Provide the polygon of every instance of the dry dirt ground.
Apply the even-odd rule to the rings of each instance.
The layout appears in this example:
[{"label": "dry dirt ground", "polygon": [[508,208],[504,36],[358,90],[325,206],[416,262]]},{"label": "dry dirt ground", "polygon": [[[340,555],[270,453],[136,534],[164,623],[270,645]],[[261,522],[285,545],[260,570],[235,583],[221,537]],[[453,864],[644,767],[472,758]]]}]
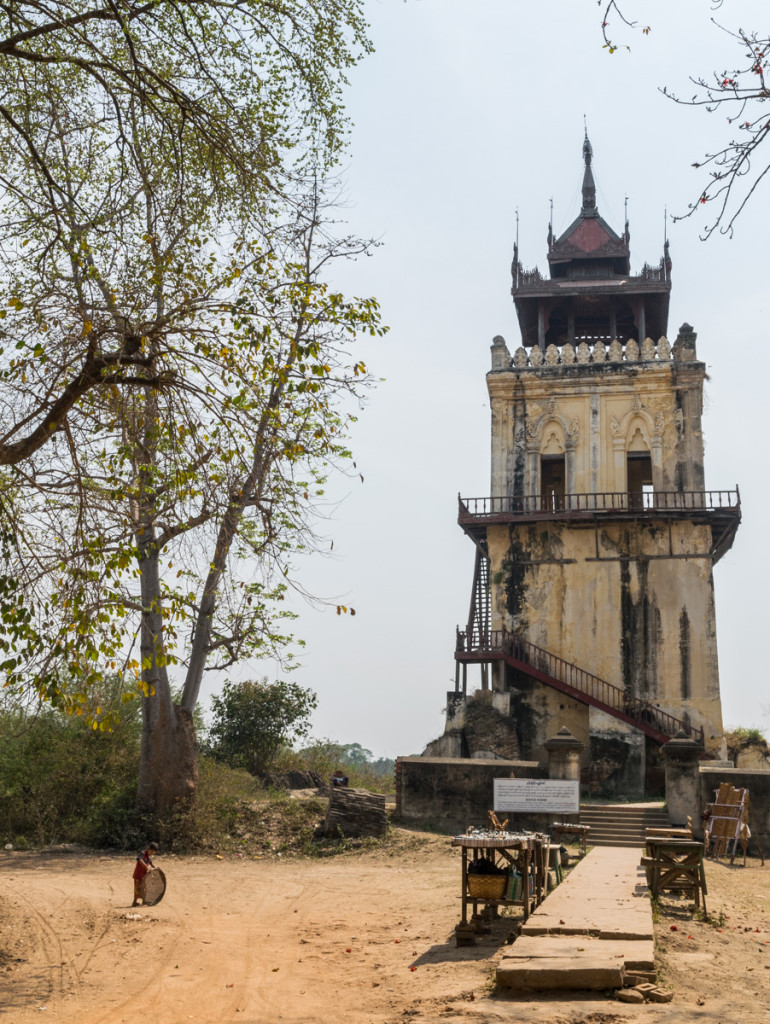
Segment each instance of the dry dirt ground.
[{"label": "dry dirt ground", "polygon": [[548,1024],[639,1024],[643,1021],[714,1024],[766,1024],[770,1019],[770,868],[750,859],[748,867],[707,864],[709,922],[695,920],[682,903],[667,903],[657,922],[661,983],[675,992],[672,1004],[635,1006],[618,1003],[610,994],[515,999],[495,992],[493,981],[496,958],[517,921],[505,918],[475,946],[456,949],[452,936],[459,914],[460,854],[439,836],[398,831],[390,846],[321,860],[273,858],[158,857],[169,881],[166,897],[157,907],[131,911],[131,858],[91,853],[0,853],[0,1022],[16,1024],[54,1020],[63,1024],[126,1024],[150,1020],[157,1024],[386,1024],[442,1022],[544,1022]]}]

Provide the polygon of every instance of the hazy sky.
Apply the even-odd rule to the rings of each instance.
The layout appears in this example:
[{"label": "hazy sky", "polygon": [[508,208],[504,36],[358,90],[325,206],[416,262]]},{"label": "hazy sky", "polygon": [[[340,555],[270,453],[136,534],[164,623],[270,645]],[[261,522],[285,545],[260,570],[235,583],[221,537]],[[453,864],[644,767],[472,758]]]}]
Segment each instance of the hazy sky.
[{"label": "hazy sky", "polygon": [[[584,114],[593,148],[599,213],[620,233],[627,195],[633,273],[662,256],[665,209],[682,214],[699,193],[704,179],[690,166],[731,136],[723,115],[675,105],[658,91],[664,85],[687,97],[694,92],[687,79],[738,64],[739,50],[711,19],[731,28],[762,27],[767,3],[726,0],[716,12],[709,0],[627,0],[627,10],[653,29],[647,36],[625,32],[632,49],[609,55],[602,47],[599,8],[593,0],[544,0],[529,4],[503,0],[373,0],[366,5],[377,52],[352,74],[347,107],[355,124],[344,179],[349,203],[343,214],[352,230],[382,241],[374,255],[350,268],[342,284],[350,293],[377,295],[391,330],[385,340],[363,344],[361,354],[382,381],[353,431],[353,448],[364,480],[337,481],[330,490],[341,502],[322,532],[334,541],[334,558],[312,557],[303,574],[308,589],[356,608],[355,618],[302,607],[296,631],[307,643],[296,679],[319,693],[313,734],[365,745],[379,755],[416,754],[442,731],[446,691],[453,688],[455,626],[468,616],[474,549],[456,523],[457,497],[489,494],[489,413],[485,379],[493,335],[503,334],[512,352],[520,338],[509,286],[517,208],[521,261],[545,271],[550,198],[554,204],[554,231],[562,232],[579,211]],[[687,320],[698,331],[698,354],[708,368],[705,422],[707,488],[741,490],[743,521],[733,548],[715,568],[720,674],[725,725],[769,725],[765,650],[770,539],[765,521],[770,504],[767,412],[770,359],[765,288],[770,217],[768,180],[738,223],[735,237],[699,241],[703,215],[668,226],[673,266],[669,337]]]}]

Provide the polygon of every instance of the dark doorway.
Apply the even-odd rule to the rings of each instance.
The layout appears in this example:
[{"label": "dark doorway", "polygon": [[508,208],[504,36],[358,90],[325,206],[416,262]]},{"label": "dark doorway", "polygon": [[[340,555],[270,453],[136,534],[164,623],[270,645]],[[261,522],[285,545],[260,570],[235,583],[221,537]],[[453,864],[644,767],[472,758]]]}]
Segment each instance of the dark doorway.
[{"label": "dark doorway", "polygon": [[541,459],[541,493],[544,509],[551,510],[563,509],[565,504],[565,482],[566,478],[565,459],[564,455],[547,456],[543,455]]},{"label": "dark doorway", "polygon": [[629,452],[627,458],[627,486],[629,498],[629,508],[653,508],[653,490],[652,467],[650,454],[642,452]]}]

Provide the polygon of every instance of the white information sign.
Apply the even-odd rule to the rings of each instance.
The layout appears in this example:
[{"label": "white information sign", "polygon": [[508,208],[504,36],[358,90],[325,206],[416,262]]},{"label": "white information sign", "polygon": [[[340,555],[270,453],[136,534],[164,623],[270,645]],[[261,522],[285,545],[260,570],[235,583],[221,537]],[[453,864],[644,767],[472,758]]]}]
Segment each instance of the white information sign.
[{"label": "white information sign", "polygon": [[514,779],[493,779],[494,793],[494,810],[499,811],[528,813],[579,813],[579,782],[574,780]]}]

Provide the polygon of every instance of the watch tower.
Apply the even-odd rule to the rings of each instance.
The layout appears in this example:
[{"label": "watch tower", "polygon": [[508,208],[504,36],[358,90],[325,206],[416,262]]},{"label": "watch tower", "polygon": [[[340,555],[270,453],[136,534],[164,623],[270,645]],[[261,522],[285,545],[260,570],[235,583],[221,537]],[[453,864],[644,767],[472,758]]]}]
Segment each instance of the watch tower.
[{"label": "watch tower", "polygon": [[[628,222],[617,235],[597,211],[590,143],[586,135],[583,147],[582,209],[560,238],[548,233],[548,276],[524,269],[514,248],[512,291],[522,342],[511,355],[502,337],[494,338],[488,384],[491,412],[491,496],[459,499],[459,524],[475,545],[476,559],[469,620],[457,633],[455,693],[449,695],[448,731],[467,701],[469,663],[481,665],[481,690],[508,722],[521,758],[542,760],[546,739],[564,725],[585,744],[583,776],[592,793],[631,796],[658,789],[659,746],[683,729],[716,755],[723,743],[712,567],[732,544],[740,519],[739,490],[706,490],[701,422],[705,365],[697,359],[695,331],[684,323],[672,345],[667,339],[672,266],[667,241],[659,264],[631,274]],[[479,746],[494,754],[493,736]]]}]

